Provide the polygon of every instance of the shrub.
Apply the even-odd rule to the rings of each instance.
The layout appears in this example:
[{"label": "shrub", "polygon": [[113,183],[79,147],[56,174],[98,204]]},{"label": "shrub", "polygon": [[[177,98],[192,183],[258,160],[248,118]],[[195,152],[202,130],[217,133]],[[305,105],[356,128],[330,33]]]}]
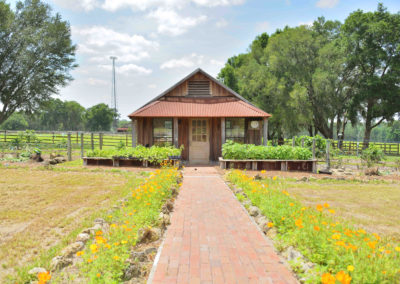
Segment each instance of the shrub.
[{"label": "shrub", "polygon": [[370,145],[369,148],[366,149],[362,151],[361,158],[367,165],[368,167],[372,167],[374,164],[379,162],[383,160],[384,158],[384,153],[381,149],[374,145]]},{"label": "shrub", "polygon": [[314,138],[315,140],[315,149],[316,157],[320,158],[324,157],[324,156],[326,152],[326,139],[319,135],[315,135],[314,137],[304,135],[302,136],[296,137],[295,141],[295,145],[297,146],[301,146],[301,142],[304,137],[304,146],[312,151],[312,142]]},{"label": "shrub", "polygon": [[297,147],[293,147],[285,145],[281,146],[258,146],[251,144],[241,144],[228,140],[222,147],[222,155],[224,159],[245,160],[243,159],[258,160],[266,159],[289,160],[306,160],[311,159],[312,153],[309,149],[305,148]]}]

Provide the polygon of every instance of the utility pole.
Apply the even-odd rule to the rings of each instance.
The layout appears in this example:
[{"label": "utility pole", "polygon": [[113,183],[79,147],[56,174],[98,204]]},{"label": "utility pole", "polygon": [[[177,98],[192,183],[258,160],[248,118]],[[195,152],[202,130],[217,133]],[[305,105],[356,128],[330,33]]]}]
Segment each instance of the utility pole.
[{"label": "utility pole", "polygon": [[111,104],[111,108],[113,108],[115,113],[113,124],[113,130],[116,131],[118,127],[117,110],[117,104],[116,87],[115,68],[115,60],[118,58],[114,56],[110,56],[110,58],[112,61],[112,89]]}]

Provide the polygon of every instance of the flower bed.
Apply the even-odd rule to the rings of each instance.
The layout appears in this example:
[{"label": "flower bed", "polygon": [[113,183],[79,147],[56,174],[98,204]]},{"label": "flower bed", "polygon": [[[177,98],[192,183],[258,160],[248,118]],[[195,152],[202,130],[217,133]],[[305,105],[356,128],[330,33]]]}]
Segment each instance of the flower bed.
[{"label": "flower bed", "polygon": [[262,213],[270,220],[278,232],[276,239],[279,243],[280,249],[291,246],[295,247],[310,261],[316,264],[312,272],[307,275],[301,275],[304,271],[296,270],[300,275],[307,278],[310,283],[351,283],[397,283],[400,279],[400,244],[396,244],[388,240],[382,239],[380,235],[367,233],[362,229],[356,229],[348,224],[340,222],[334,217],[335,211],[326,203],[318,205],[314,208],[306,207],[291,197],[282,187],[279,179],[265,180],[263,182],[257,181],[238,170],[233,170],[228,173],[227,177],[230,182],[243,189],[246,195],[253,204],[261,209]]},{"label": "flower bed", "polygon": [[144,184],[132,190],[132,195],[124,202],[120,208],[106,217],[107,222],[111,224],[109,232],[107,233],[100,231],[95,232],[95,241],[87,243],[85,251],[80,251],[76,254],[83,259],[80,269],[84,276],[91,283],[118,283],[122,282],[123,273],[129,264],[126,260],[130,257],[131,248],[137,244],[140,230],[147,229],[160,225],[159,216],[162,206],[167,199],[171,198],[172,194],[171,188],[179,186],[180,172],[175,168],[171,169],[164,169],[158,170],[151,174]]}]

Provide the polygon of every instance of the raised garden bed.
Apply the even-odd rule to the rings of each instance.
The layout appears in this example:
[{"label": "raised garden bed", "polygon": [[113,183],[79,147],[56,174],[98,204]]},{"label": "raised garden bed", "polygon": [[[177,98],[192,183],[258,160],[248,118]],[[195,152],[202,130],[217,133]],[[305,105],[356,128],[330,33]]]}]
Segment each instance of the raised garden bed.
[{"label": "raised garden bed", "polygon": [[317,159],[311,160],[245,160],[227,159],[223,159],[221,156],[219,159],[220,167],[223,169],[228,169],[232,168],[237,169],[260,170],[283,171],[297,171],[317,173]]},{"label": "raised garden bed", "polygon": [[[96,157],[83,157],[83,164],[86,166],[109,166],[118,167],[122,166],[127,167],[156,167],[160,166],[160,164],[146,160],[142,160],[137,158],[131,157],[114,157],[110,158]],[[167,159],[163,161],[169,161],[174,166],[180,165],[181,158],[177,157]]]}]

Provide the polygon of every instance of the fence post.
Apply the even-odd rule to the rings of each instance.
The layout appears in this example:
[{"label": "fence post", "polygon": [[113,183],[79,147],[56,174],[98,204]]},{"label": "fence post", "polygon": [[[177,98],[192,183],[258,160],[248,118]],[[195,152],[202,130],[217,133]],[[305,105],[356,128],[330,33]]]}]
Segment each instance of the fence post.
[{"label": "fence post", "polygon": [[125,146],[128,147],[128,134],[126,131],[125,138],[126,138],[125,141]]},{"label": "fence post", "polygon": [[72,161],[72,156],[71,141],[71,133],[68,133],[67,149],[68,161]]},{"label": "fence post", "polygon": [[359,155],[359,141],[357,141],[357,148],[356,151],[358,157]]},{"label": "fence post", "polygon": [[295,147],[295,135],[292,139],[292,147]]},{"label": "fence post", "polygon": [[327,170],[330,170],[330,142],[328,139],[326,142],[326,160]]},{"label": "fence post", "polygon": [[81,158],[85,157],[84,156],[84,135],[82,132],[80,136],[81,152]]},{"label": "fence post", "polygon": [[76,132],[76,143],[78,144],[79,143],[78,138],[79,140],[79,132]]},{"label": "fence post", "polygon": [[316,144],[315,138],[313,138],[312,143],[312,159],[315,160],[316,156],[316,152],[315,148]]},{"label": "fence post", "polygon": [[304,147],[304,136],[301,140],[301,147]]},{"label": "fence post", "polygon": [[4,130],[4,142],[7,142],[7,130]]},{"label": "fence post", "polygon": [[102,150],[103,144],[103,133],[99,133],[99,146],[100,150]]},{"label": "fence post", "polygon": [[397,154],[400,155],[400,143],[398,143],[397,146]]},{"label": "fence post", "polygon": [[53,144],[55,144],[55,140],[54,131],[52,133],[52,140]]},{"label": "fence post", "polygon": [[92,131],[91,136],[91,148],[93,152],[94,149],[94,135]]}]

